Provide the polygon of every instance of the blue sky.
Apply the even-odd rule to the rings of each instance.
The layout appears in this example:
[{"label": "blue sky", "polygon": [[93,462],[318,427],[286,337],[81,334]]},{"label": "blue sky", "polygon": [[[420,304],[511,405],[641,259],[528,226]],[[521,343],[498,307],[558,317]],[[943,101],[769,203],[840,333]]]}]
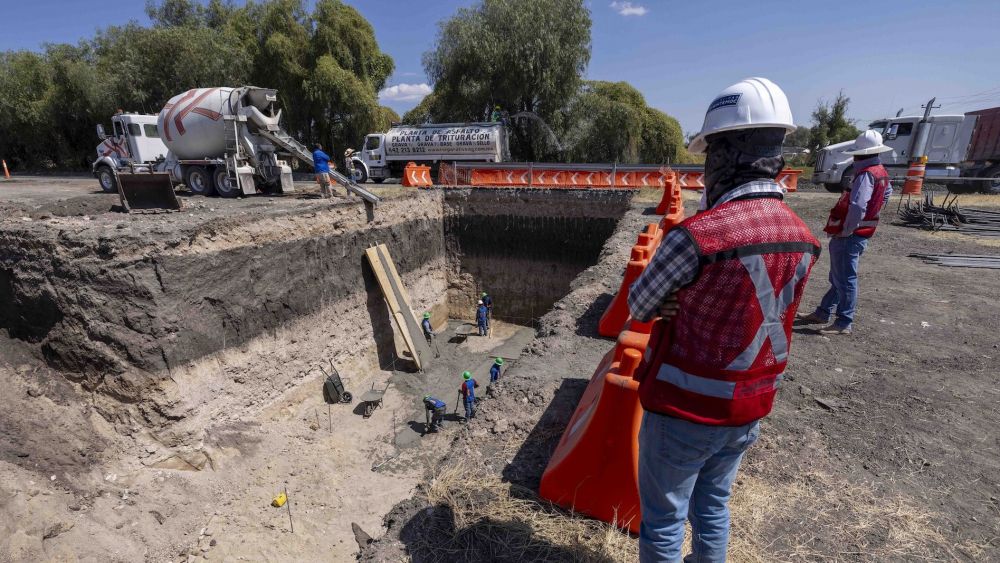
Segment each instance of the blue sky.
[{"label": "blue sky", "polygon": [[[707,103],[724,87],[748,75],[770,77],[787,92],[797,122],[806,125],[818,99],[834,97],[841,88],[852,100],[850,115],[864,123],[906,107],[907,113],[922,111],[919,106],[934,95],[945,106],[937,112],[959,112],[1000,105],[1000,2],[995,0],[935,1],[841,0],[837,2],[803,2],[759,0],[700,2],[665,0],[589,0],[593,20],[591,61],[587,78],[630,82],[644,93],[648,103],[678,118],[686,132],[698,130]],[[422,92],[430,91],[419,59],[434,43],[438,22],[471,2],[455,0],[346,0],[371,21],[382,49],[394,57],[397,70],[382,101],[401,113],[416,104]],[[0,49],[37,49],[43,42],[74,42],[107,25],[146,20],[141,0],[101,3],[66,0],[34,0],[30,2],[3,2]]]}]

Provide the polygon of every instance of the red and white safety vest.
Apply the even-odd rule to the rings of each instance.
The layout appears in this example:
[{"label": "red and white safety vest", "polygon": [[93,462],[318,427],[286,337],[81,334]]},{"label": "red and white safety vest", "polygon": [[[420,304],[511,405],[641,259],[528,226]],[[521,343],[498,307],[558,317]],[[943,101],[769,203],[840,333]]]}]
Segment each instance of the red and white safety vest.
[{"label": "red and white safety vest", "polygon": [[[885,168],[880,163],[865,168],[859,171],[856,177],[867,172],[873,176],[874,180],[873,190],[867,205],[865,214],[858,227],[852,233],[867,238],[874,234],[878,225],[881,211],[885,203],[887,190],[890,184],[890,178]],[[843,229],[843,224],[848,212],[850,205],[851,189],[844,191],[831,212],[823,232],[833,235],[839,235]]]},{"label": "red and white safety vest", "polygon": [[678,292],[679,312],[670,323],[656,322],[640,373],[639,401],[646,410],[706,425],[740,426],[768,415],[788,358],[793,320],[811,268],[820,252],[820,244],[797,215],[778,198],[754,198],[729,201],[683,221],[677,228],[685,230],[697,246],[701,270],[696,280]]}]

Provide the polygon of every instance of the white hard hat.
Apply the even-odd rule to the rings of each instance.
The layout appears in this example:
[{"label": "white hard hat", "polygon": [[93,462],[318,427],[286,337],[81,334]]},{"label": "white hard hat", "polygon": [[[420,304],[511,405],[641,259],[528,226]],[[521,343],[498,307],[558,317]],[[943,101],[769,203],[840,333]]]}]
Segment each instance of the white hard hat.
[{"label": "white hard hat", "polygon": [[479,305],[483,305],[485,303],[481,300],[479,300],[477,304]]},{"label": "white hard hat", "polygon": [[349,148],[345,150],[345,156],[349,156],[354,153],[354,150],[350,148]]},{"label": "white hard hat", "polygon": [[743,80],[723,90],[709,105],[701,131],[691,142],[688,148],[689,152],[696,154],[704,153],[707,146],[706,137],[712,134],[727,131],[756,128],[782,128],[792,132],[795,128],[787,98],[782,90],[775,84],[766,78],[752,77]]},{"label": "white hard hat", "polygon": [[857,137],[854,144],[849,151],[843,151],[847,155],[870,155],[894,150],[890,147],[883,145],[883,139],[880,133],[874,130],[866,130]]}]

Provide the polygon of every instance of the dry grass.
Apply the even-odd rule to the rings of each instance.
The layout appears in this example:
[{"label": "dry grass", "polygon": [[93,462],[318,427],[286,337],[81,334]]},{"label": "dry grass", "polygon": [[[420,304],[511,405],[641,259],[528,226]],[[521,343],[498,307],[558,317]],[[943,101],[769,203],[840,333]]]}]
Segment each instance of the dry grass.
[{"label": "dry grass", "polygon": [[435,521],[436,529],[417,538],[418,545],[409,545],[410,553],[432,553],[443,561],[481,561],[502,553],[505,560],[605,562],[634,561],[639,557],[635,540],[611,525],[590,519],[569,516],[539,498],[531,491],[504,482],[496,475],[462,465],[447,468],[431,482],[426,492],[428,501],[434,506],[448,507],[453,515],[453,522]]},{"label": "dry grass", "polygon": [[[988,544],[954,543],[939,529],[936,517],[905,495],[881,492],[875,482],[859,481],[822,471],[819,460],[827,458],[819,447],[814,459],[796,462],[796,467],[775,467],[776,459],[768,456],[748,463],[742,472],[731,501],[732,523],[728,560],[738,563],[814,560],[888,561],[893,560],[943,561],[982,558],[991,548]],[[509,554],[508,560],[579,561],[633,561],[637,559],[637,540],[605,523],[566,513],[528,491],[506,483],[486,469],[457,465],[443,471],[426,489],[427,500],[436,507],[447,507],[454,520],[434,522],[435,529],[409,546],[412,553],[430,553],[444,561],[483,560],[493,554]],[[762,475],[792,475],[790,480],[779,481]],[[690,531],[684,549],[689,552]]]}]

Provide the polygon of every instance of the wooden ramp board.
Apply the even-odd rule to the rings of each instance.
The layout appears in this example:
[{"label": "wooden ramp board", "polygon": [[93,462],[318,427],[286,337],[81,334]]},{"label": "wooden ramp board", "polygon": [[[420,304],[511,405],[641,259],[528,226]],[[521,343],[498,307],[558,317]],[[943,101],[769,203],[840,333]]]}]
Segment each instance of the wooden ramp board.
[{"label": "wooden ramp board", "polygon": [[418,369],[423,370],[429,365],[432,354],[423,336],[422,330],[411,308],[409,299],[398,273],[385,245],[381,244],[366,249],[366,255],[378,282],[397,327],[404,340],[406,347]]}]

